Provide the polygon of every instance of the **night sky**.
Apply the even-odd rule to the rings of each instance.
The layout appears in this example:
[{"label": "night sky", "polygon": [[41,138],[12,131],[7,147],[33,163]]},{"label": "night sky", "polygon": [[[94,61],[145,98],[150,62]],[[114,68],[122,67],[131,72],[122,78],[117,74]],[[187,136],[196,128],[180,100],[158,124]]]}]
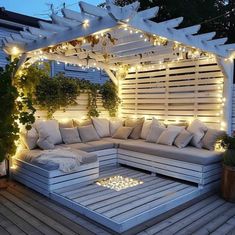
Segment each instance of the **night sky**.
[{"label": "night sky", "polygon": [[[7,10],[27,15],[33,16],[39,18],[49,18],[50,11],[49,8],[49,4],[53,4],[55,9],[57,10],[61,8],[62,8],[64,1],[66,4],[67,8],[72,9],[77,11],[79,10],[78,1],[79,0],[27,0],[0,0],[0,7],[4,7]],[[99,4],[105,1],[103,0],[82,0],[85,2],[95,5]]]}]

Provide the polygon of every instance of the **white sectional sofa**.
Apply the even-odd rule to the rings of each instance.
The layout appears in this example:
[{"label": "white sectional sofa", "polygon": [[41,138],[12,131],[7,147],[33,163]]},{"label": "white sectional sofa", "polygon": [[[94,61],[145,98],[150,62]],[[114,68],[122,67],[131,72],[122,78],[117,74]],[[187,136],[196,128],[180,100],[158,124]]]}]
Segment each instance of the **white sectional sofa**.
[{"label": "white sectional sofa", "polygon": [[220,180],[221,174],[221,166],[222,152],[211,151],[190,146],[183,148],[178,148],[175,146],[171,146],[147,142],[143,139],[115,139],[111,137],[105,137],[95,141],[91,141],[83,143],[63,144],[57,144],[55,148],[70,148],[78,150],[82,158],[82,163],[78,171],[70,173],[65,173],[58,170],[58,166],[54,165],[46,166],[39,165],[34,162],[34,154],[44,150],[37,149],[20,151],[14,160],[15,167],[12,170],[12,175],[15,179],[48,196],[53,190],[79,183],[84,183],[93,181],[99,177],[99,171],[100,167],[121,164],[145,170],[155,174],[163,175],[190,182],[197,184],[199,188],[203,188]]}]

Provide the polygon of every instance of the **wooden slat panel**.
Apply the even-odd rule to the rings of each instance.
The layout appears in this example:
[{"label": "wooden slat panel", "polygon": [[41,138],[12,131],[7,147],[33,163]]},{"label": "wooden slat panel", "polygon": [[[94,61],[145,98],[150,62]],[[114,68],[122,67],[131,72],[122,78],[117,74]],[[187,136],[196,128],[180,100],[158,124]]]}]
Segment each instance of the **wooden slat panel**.
[{"label": "wooden slat panel", "polygon": [[130,72],[121,83],[120,92],[122,100],[122,103],[120,111],[122,117],[127,117],[156,116],[166,122],[182,119],[186,121],[196,118],[203,120],[215,128],[220,128],[220,124],[222,120],[222,115],[221,111],[222,107],[223,87],[224,76],[219,66],[214,59],[204,60],[173,62],[166,65],[156,65],[150,68],[144,67],[135,72]]}]

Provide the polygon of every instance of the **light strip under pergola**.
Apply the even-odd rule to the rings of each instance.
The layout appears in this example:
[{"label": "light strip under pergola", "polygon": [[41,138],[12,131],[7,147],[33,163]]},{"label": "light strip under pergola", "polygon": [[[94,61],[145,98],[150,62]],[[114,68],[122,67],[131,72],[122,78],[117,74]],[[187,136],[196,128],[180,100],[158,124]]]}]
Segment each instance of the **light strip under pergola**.
[{"label": "light strip under pergola", "polygon": [[[197,34],[201,25],[197,25],[180,29],[175,29],[183,22],[183,17],[172,19],[162,22],[157,23],[149,20],[157,15],[159,8],[155,7],[142,11],[138,12],[139,2],[135,2],[129,5],[122,7],[114,5],[112,1],[106,0],[106,8],[97,7],[81,1],[79,4],[81,12],[74,11],[64,8],[62,11],[63,16],[59,16],[53,13],[51,17],[53,23],[49,23],[41,21],[39,22],[40,28],[26,27],[23,31],[18,34],[13,34],[3,40],[4,49],[8,54],[12,54],[12,48],[17,47],[21,53],[28,53],[33,51],[84,37],[100,32],[114,28],[122,25],[151,34],[160,36],[179,43],[207,52],[212,53],[218,56],[225,58],[229,57],[235,49],[235,44],[225,44],[228,38],[214,39],[215,32],[202,34]],[[129,40],[122,45],[123,55],[126,55],[125,48],[129,50],[133,47],[133,54],[137,50],[138,53],[145,52],[147,48],[140,46],[138,51],[138,42],[141,45],[141,43],[136,36],[130,35]],[[116,45],[112,50],[117,52],[121,45]],[[151,46],[148,50],[152,50]],[[122,56],[121,52],[118,53]]]}]

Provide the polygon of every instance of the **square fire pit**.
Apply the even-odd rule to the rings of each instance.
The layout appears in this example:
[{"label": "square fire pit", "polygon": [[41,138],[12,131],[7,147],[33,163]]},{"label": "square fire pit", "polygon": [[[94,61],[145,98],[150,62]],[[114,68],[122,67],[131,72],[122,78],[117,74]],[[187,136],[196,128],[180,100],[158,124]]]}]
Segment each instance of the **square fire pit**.
[{"label": "square fire pit", "polygon": [[108,188],[112,189],[116,191],[121,191],[121,190],[136,186],[144,183],[144,182],[133,178],[125,177],[120,175],[116,175],[114,176],[113,176],[101,179],[97,181],[96,182],[97,185]]}]

